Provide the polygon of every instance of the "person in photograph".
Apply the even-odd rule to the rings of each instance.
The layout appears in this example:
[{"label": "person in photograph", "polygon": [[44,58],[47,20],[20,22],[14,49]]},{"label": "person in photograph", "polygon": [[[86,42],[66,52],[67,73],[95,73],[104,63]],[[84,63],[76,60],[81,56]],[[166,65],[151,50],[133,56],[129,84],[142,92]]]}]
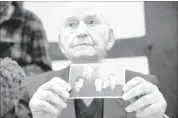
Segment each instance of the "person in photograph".
[{"label": "person in photograph", "polygon": [[82,98],[83,97],[91,97],[96,94],[93,93],[97,92],[95,90],[95,86],[94,81],[95,83],[94,78],[93,76],[92,79],[86,79],[84,76],[84,83],[82,88],[80,92]]},{"label": "person in photograph", "polygon": [[71,91],[71,96],[74,97],[80,97],[80,91],[84,84],[84,78],[81,76],[79,76],[76,78],[75,85],[72,92]]},{"label": "person in photograph", "polygon": [[[84,97],[90,97],[94,95],[93,93],[95,92],[95,88],[94,81],[95,83],[94,79],[95,81],[95,76],[92,75],[94,70],[92,66],[91,65],[87,65],[83,67],[83,77],[85,81],[84,80],[84,85],[81,91],[81,95]],[[89,91],[86,90],[91,90]]]},{"label": "person in photograph", "polygon": [[109,74],[107,77],[109,84],[109,86],[105,88],[104,89],[104,95],[109,96],[122,96],[123,91],[122,93],[122,87],[124,87],[118,84],[116,84],[116,79],[117,79],[115,75],[116,74]]},{"label": "person in photograph", "polygon": [[93,68],[91,66],[87,65],[87,66],[83,68],[83,77],[85,77],[85,79],[89,80],[87,81],[92,81],[92,76]]},{"label": "person in photograph", "polygon": [[[121,99],[116,98],[100,99],[82,99],[78,101],[75,99],[69,99],[71,88],[68,82],[70,69],[70,65],[64,69],[56,71],[53,71],[35,76],[31,77],[28,82],[27,91],[28,89],[28,94],[31,99],[29,104],[34,118],[74,118],[88,118],[86,117],[95,118],[166,118],[165,112],[167,103],[164,97],[158,87],[158,83],[156,77],[152,75],[148,75],[126,70],[125,74],[126,76],[126,83],[123,87],[124,94],[123,94]],[[101,6],[94,4],[86,2],[71,2],[63,11],[63,13],[60,18],[62,23],[59,22],[59,43],[61,50],[72,63],[77,64],[100,63],[105,63],[104,59],[105,59],[107,55],[115,43],[115,39],[112,27],[110,27],[109,23],[106,17],[104,17],[104,12],[100,10]],[[88,92],[92,91],[89,88],[87,91]]]},{"label": "person in photograph", "polygon": [[102,79],[98,77],[98,78],[95,79],[95,90],[96,88],[95,96],[102,96],[104,94],[103,91],[103,80]]}]

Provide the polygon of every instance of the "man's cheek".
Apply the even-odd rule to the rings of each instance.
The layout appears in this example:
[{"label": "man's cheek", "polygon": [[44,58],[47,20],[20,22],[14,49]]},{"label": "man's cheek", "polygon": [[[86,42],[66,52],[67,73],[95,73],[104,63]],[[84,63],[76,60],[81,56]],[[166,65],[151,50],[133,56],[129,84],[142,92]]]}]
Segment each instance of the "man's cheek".
[{"label": "man's cheek", "polygon": [[108,33],[108,29],[107,28],[103,26],[103,27],[98,28],[97,33],[98,31],[98,35],[99,34],[102,36],[106,36]]},{"label": "man's cheek", "polygon": [[72,43],[72,38],[69,36],[64,36],[62,39],[62,44],[66,47],[64,48],[68,48],[67,49],[71,47]]}]

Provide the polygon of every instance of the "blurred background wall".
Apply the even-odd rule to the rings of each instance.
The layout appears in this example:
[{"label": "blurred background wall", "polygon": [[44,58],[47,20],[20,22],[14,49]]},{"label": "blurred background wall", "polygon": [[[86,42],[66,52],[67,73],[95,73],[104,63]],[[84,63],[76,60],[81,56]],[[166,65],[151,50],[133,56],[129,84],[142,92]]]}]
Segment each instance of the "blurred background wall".
[{"label": "blurred background wall", "polygon": [[[160,87],[168,103],[166,114],[171,118],[178,118],[177,105],[177,49],[178,23],[177,25],[178,17],[178,2],[142,2],[139,4],[130,4],[130,7],[125,1],[125,5],[122,9],[122,15],[118,18],[123,18],[123,21],[128,25],[119,25],[115,19],[115,26],[119,28],[117,34],[119,40],[117,40],[113,48],[109,53],[108,58],[116,61],[121,63],[129,68],[129,69],[142,72],[147,74],[150,73],[157,76],[160,83]],[[43,4],[46,10],[49,11],[50,7],[49,3],[36,3],[28,2],[24,4],[26,8],[31,10],[41,17],[41,18],[44,23],[47,33],[52,29],[50,29],[51,21],[49,23],[45,17],[53,17],[46,12],[42,8]],[[57,69],[61,68],[62,64],[67,63],[66,59],[61,52],[58,46],[57,42],[50,38],[51,34],[49,33],[48,39],[50,44],[50,53],[53,60],[53,65],[57,65],[53,69]],[[116,16],[111,19],[113,19],[120,15],[117,8],[114,10]],[[39,4],[36,8],[33,4]],[[56,7],[61,7],[54,3],[53,5],[56,5]],[[59,4],[62,6],[65,4]],[[123,7],[123,4],[119,5]],[[133,23],[138,25],[132,25]],[[38,8],[40,4],[40,9]]]},{"label": "blurred background wall", "polygon": [[160,88],[161,87],[168,102],[168,106],[167,113],[170,117],[175,118],[177,118],[176,114],[178,114],[177,109],[178,109],[177,104],[177,54],[178,46],[177,48],[178,30],[178,2],[146,2],[145,5],[146,32],[146,36],[144,37],[144,41],[145,39],[147,45],[145,54],[147,55],[149,61],[150,73],[156,75],[159,80],[160,84]]}]

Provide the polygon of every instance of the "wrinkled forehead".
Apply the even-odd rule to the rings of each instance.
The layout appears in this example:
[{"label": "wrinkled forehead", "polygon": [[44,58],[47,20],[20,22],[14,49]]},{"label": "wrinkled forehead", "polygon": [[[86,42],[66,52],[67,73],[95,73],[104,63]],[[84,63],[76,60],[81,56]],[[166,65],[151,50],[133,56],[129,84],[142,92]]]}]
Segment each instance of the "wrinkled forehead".
[{"label": "wrinkled forehead", "polygon": [[101,10],[98,8],[96,7],[99,5],[93,4],[87,3],[89,4],[85,3],[86,4],[81,3],[83,4],[76,4],[72,5],[74,4],[69,5],[67,11],[66,12],[68,16],[74,16],[83,15],[87,15],[91,14],[100,15],[101,14]]},{"label": "wrinkled forehead", "polygon": [[96,17],[101,20],[103,20],[102,7],[96,3],[90,2],[74,2],[70,3],[66,6],[64,10],[63,9],[64,15],[63,13],[61,17],[62,23],[68,19],[73,18],[85,17],[90,16]]}]

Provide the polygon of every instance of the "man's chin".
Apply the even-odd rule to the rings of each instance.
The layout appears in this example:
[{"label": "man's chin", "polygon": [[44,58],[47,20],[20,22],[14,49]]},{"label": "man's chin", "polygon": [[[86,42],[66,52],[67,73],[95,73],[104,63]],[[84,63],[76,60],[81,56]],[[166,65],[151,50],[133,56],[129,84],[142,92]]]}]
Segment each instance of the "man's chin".
[{"label": "man's chin", "polygon": [[96,57],[97,56],[96,53],[92,52],[84,52],[80,53],[75,53],[74,56],[76,59],[87,59],[85,60],[89,59],[92,59]]},{"label": "man's chin", "polygon": [[87,62],[85,63],[89,62],[87,63],[91,62],[95,62],[99,60],[98,59],[96,55],[79,55],[81,56],[76,56],[74,60],[80,63],[81,61],[81,63],[84,62],[84,63]]}]

